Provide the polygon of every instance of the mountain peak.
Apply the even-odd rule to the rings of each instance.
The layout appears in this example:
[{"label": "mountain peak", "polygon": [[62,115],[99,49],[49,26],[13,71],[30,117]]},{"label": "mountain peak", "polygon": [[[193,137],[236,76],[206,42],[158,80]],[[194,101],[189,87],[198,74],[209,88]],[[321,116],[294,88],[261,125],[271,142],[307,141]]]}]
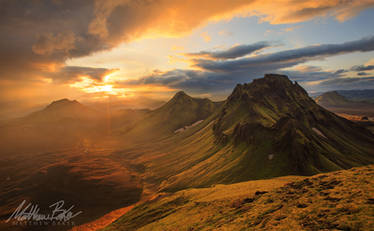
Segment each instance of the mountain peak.
[{"label": "mountain peak", "polygon": [[344,96],[340,95],[337,91],[329,91],[331,92],[326,92],[322,94],[324,95],[337,96],[342,97]]},{"label": "mountain peak", "polygon": [[[143,139],[151,138],[156,135],[175,134],[174,132],[177,130],[194,124],[198,121],[204,120],[213,114],[213,113],[221,104],[219,103],[215,103],[205,98],[195,98],[188,95],[184,91],[179,91],[165,104],[158,108],[148,113],[146,123],[142,120],[139,121],[139,125],[134,127],[130,132],[137,135],[142,133]],[[147,138],[144,134],[150,134]]]},{"label": "mountain peak", "polygon": [[275,74],[265,74],[263,78],[254,79],[252,83],[250,83],[257,86],[266,85],[270,87],[274,87],[278,88],[285,87],[290,87],[294,85],[290,79],[285,75]]},{"label": "mountain peak", "polygon": [[89,108],[81,104],[75,100],[71,100],[64,98],[59,100],[55,100],[43,109],[32,113],[27,117],[29,121],[41,123],[48,122],[57,122],[67,118],[72,119],[93,119],[98,118],[102,115],[100,112],[92,110]]},{"label": "mountain peak", "polygon": [[180,91],[178,92],[174,95],[174,98],[185,97],[191,97],[188,95],[183,91]]},{"label": "mountain peak", "polygon": [[269,73],[267,74],[265,74],[263,79],[269,81],[284,81],[291,82],[288,77],[289,76],[279,74]]},{"label": "mountain peak", "polygon": [[64,99],[57,100],[52,102],[50,105],[56,105],[71,104],[75,104],[80,103],[76,100],[70,100],[66,98],[62,98]]},{"label": "mountain peak", "polygon": [[190,100],[194,99],[183,91],[180,91],[176,93],[170,101],[170,102],[179,103],[177,102],[182,103],[188,101],[192,101]]},{"label": "mountain peak", "polygon": [[306,108],[311,109],[317,107],[314,101],[310,99],[306,91],[295,82],[290,81],[286,75],[266,74],[264,78],[256,79],[250,83],[238,84],[228,99],[223,107],[223,111],[219,115],[219,119],[215,124],[214,131],[218,136],[219,141],[222,137],[222,133],[225,136],[241,129],[250,130],[255,130],[255,127],[263,127],[270,128],[276,125],[277,122],[284,117],[296,120],[298,116],[307,113]]},{"label": "mountain peak", "polygon": [[345,97],[342,95],[337,91],[333,91],[331,92],[327,92],[326,95],[328,95],[338,97],[342,99],[347,100],[346,97]]},{"label": "mountain peak", "polygon": [[286,75],[272,74],[265,74],[264,78],[255,79],[250,83],[238,84],[235,88],[232,94],[229,96],[228,101],[248,100],[254,102],[252,101],[277,100],[290,100],[290,98],[299,98],[297,99],[305,98],[309,95],[307,93],[297,82],[293,83]]},{"label": "mountain peak", "polygon": [[[242,170],[237,170],[240,175],[246,170],[250,177],[255,172],[270,176],[271,174],[280,175],[292,174],[309,175],[323,171],[349,167],[353,165],[363,163],[360,158],[367,158],[374,162],[374,151],[367,149],[361,148],[361,143],[373,147],[374,136],[370,131],[354,123],[339,117],[319,106],[298,84],[291,81],[285,76],[270,74],[261,79],[256,79],[252,83],[238,85],[220,110],[212,128],[215,138],[215,142],[224,145],[232,145],[241,148],[247,146],[250,158],[246,157],[244,166]],[[263,166],[267,164],[267,170],[259,169],[257,165]],[[357,163],[350,162],[352,152]],[[342,137],[352,143],[341,143]],[[275,155],[279,162],[272,161]],[[283,169],[283,164],[287,162],[287,167]],[[279,172],[273,172],[274,167]],[[252,165],[255,161],[259,162]]]},{"label": "mountain peak", "polygon": [[58,100],[54,101],[48,105],[45,109],[48,110],[63,108],[68,107],[78,107],[83,106],[76,100],[70,100],[66,98],[65,98]]}]

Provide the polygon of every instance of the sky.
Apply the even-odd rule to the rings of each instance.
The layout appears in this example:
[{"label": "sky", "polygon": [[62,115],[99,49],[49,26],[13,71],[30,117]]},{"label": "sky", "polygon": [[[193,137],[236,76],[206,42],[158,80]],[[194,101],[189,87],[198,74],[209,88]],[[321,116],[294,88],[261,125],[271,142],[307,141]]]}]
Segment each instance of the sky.
[{"label": "sky", "polygon": [[76,99],[82,102],[138,100],[144,98],[166,100],[178,91],[182,90],[193,96],[208,97],[214,100],[221,100],[228,96],[236,84],[251,81],[268,73],[287,74],[291,80],[296,81],[310,93],[344,89],[374,89],[374,0],[308,0],[304,1],[286,0],[198,0],[105,0],[0,0],[0,118],[24,113],[54,100],[65,98]]}]

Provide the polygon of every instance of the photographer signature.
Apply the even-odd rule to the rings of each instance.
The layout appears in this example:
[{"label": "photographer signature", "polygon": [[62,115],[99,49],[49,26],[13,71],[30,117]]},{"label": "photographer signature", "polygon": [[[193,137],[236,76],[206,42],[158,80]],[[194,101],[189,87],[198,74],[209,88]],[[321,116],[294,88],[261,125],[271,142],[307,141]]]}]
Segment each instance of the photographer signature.
[{"label": "photographer signature", "polygon": [[68,209],[64,209],[63,207],[65,203],[63,200],[61,200],[49,206],[52,210],[50,214],[45,214],[39,213],[40,209],[38,204],[34,204],[30,203],[25,206],[27,200],[23,200],[23,201],[15,210],[11,215],[6,221],[7,223],[12,219],[19,221],[62,221],[66,222],[79,215],[83,212],[79,211],[75,213],[72,212],[74,205]]}]

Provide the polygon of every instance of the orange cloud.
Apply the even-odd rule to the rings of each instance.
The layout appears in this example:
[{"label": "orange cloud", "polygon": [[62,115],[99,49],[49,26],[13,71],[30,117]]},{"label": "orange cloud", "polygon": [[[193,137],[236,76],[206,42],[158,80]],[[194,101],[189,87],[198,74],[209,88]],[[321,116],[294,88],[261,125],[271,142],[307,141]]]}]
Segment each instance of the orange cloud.
[{"label": "orange cloud", "polygon": [[252,11],[248,13],[260,16],[262,21],[266,21],[275,24],[295,23],[310,20],[316,17],[322,17],[331,16],[340,21],[344,21],[354,16],[364,9],[374,6],[374,0],[356,0],[351,1],[331,0],[319,1],[309,0],[303,1],[281,0],[274,1],[266,0],[264,1],[257,1],[251,4]]},{"label": "orange cloud", "polygon": [[221,0],[205,1],[197,0],[181,1],[175,0],[161,0],[156,2],[142,1],[116,0],[109,0],[105,1],[97,0],[95,3],[95,18],[90,22],[89,29],[89,33],[107,41],[108,43],[113,45],[119,42],[138,38],[144,36],[177,36],[185,34],[189,32],[194,28],[210,21],[215,21],[225,19],[230,19],[235,16],[259,16],[262,21],[266,21],[273,24],[294,23],[310,20],[316,17],[332,16],[341,21],[348,19],[363,10],[374,5],[374,0],[355,0],[351,1],[331,0],[318,1],[312,0],[301,1],[287,0],[265,0],[259,1],[237,0],[233,1],[229,0]]}]

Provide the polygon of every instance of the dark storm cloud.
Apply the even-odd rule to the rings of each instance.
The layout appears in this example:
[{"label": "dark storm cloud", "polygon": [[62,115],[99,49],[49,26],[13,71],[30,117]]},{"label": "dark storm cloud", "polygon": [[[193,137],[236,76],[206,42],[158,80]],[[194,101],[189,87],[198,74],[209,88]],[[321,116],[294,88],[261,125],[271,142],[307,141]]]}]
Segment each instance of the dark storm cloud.
[{"label": "dark storm cloud", "polygon": [[[229,12],[249,3],[245,0],[233,1],[225,1],[216,4],[212,8],[210,3],[202,3],[196,0],[190,2],[170,0],[151,1],[147,0],[82,0],[78,1],[74,0],[0,0],[0,78],[18,81],[43,76],[46,65],[63,65],[67,59],[72,58],[86,56],[99,51],[108,50],[123,42],[131,41],[140,37],[152,29],[157,32],[176,35],[186,33],[215,15]],[[169,21],[179,22],[174,26],[170,26]],[[195,10],[197,5],[201,6],[200,10]]]},{"label": "dark storm cloud", "polygon": [[[205,7],[204,11],[194,9],[200,1],[193,2],[162,0],[158,1],[140,0],[82,0],[78,1],[74,0],[0,0],[0,47],[1,53],[0,64],[2,68],[10,69],[14,72],[21,68],[33,71],[35,64],[46,63],[64,63],[67,58],[86,56],[95,52],[110,49],[121,43],[139,38],[153,28],[162,35],[163,31],[168,34],[182,34],[191,30],[214,15],[230,11],[247,4],[249,1],[241,0],[233,2],[225,1],[212,7]],[[170,20],[178,22],[177,26],[170,26]],[[6,75],[1,76],[11,78],[9,70]],[[194,15],[190,14],[193,9],[195,11]],[[203,8],[206,4],[200,4]],[[17,73],[13,77],[17,77]]]},{"label": "dark storm cloud", "polygon": [[15,0],[13,1],[0,1],[0,48],[1,52],[0,59],[0,77],[13,80],[37,78],[43,74],[45,66],[63,64],[66,59],[70,57],[86,55],[93,51],[98,50],[101,44],[89,42],[94,39],[85,33],[86,28],[92,19],[94,6],[92,1],[85,0],[79,1],[68,0],[64,1],[43,1]]},{"label": "dark storm cloud", "polygon": [[[151,30],[161,34],[172,35],[184,34],[212,18],[221,15],[228,15],[238,9],[252,5],[253,11],[258,8],[256,1],[239,0],[235,1],[224,0],[215,2],[195,0],[188,1],[166,0],[153,1],[145,0],[132,1],[128,0],[108,0],[104,1],[82,0],[0,0],[0,35],[1,41],[0,74],[1,78],[16,79],[32,78],[41,74],[41,66],[56,64],[64,64],[65,59],[84,56],[100,51],[111,49],[122,42],[129,41],[140,37]],[[279,5],[270,1],[266,1],[266,8],[258,7],[263,14],[273,16],[262,19],[275,23],[303,21],[321,15],[317,12],[309,14],[306,18],[304,12],[308,9],[309,3],[291,1],[282,3],[282,11]],[[225,51],[215,52],[206,52],[206,55],[219,59],[237,58],[270,46],[267,42],[238,46]],[[331,3],[326,1],[316,4],[320,7],[328,6],[329,10],[339,9],[339,12],[335,12],[336,17],[341,16],[353,15],[370,5],[359,1]],[[211,64],[202,61],[201,65],[210,70],[225,69],[225,63]],[[233,63],[232,69],[241,66],[242,59],[239,63]],[[287,5],[293,5],[292,13]],[[298,17],[300,11],[302,16]],[[276,7],[277,11],[273,11]]]},{"label": "dark storm cloud", "polygon": [[190,53],[184,54],[187,56],[196,57],[207,58],[224,60],[225,59],[232,59],[244,56],[261,50],[265,48],[273,46],[272,45],[272,43],[264,41],[260,42],[259,42],[252,44],[235,46],[226,50],[220,51],[202,51],[195,53]]}]

